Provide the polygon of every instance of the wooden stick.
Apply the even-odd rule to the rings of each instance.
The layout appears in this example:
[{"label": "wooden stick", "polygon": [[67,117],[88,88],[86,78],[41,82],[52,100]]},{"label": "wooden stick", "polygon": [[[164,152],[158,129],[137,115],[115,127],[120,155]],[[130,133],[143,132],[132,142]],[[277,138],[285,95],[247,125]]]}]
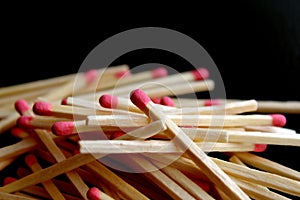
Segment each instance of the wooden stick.
[{"label": "wooden stick", "polygon": [[19,195],[6,193],[4,192],[0,192],[0,199],[6,200],[10,199],[8,200],[33,200],[37,198],[32,198]]},{"label": "wooden stick", "polygon": [[[184,152],[171,141],[147,140],[149,141],[120,141],[116,140],[112,141],[102,140],[79,140],[80,148],[80,153],[94,153],[101,154],[99,153],[108,154],[117,154],[148,153],[175,153],[179,154]],[[226,143],[204,142],[196,142],[195,144],[199,147],[205,152],[237,152],[256,151],[256,147],[255,144],[233,143]]]},{"label": "wooden stick", "polygon": [[11,128],[15,125],[17,120],[19,116],[19,114],[15,112],[12,113],[4,119],[0,120],[0,134],[4,133],[6,131]]},{"label": "wooden stick", "polygon": [[[256,125],[272,125],[281,126],[285,125],[285,117],[281,115],[167,115],[169,119],[173,121],[176,125],[181,126],[188,126],[211,127],[236,127]],[[87,116],[87,125],[98,125],[117,126],[121,127],[124,126],[128,126],[132,127],[137,126],[143,126],[150,122],[145,116],[141,115],[130,116],[126,115],[112,115],[108,116],[94,115],[92,116]],[[156,105],[153,106],[156,107]]]},{"label": "wooden stick", "polygon": [[[46,180],[46,181],[41,182],[45,189],[48,193],[53,199],[65,199],[61,192],[58,189],[54,183],[50,180]],[[33,154],[28,154],[25,158],[25,160],[26,164],[30,167],[33,172],[36,172],[41,170],[42,168],[38,162],[36,158]]]},{"label": "wooden stick", "polygon": [[[232,177],[231,178],[239,185],[240,185],[241,188],[246,191],[251,198],[258,199],[267,199],[269,200],[278,199],[286,200],[289,199],[281,195],[271,191],[266,187],[260,185],[254,184],[250,182],[244,180],[240,180],[236,178]],[[229,160],[230,162],[244,166],[247,166],[236,156],[234,155],[229,158]]]},{"label": "wooden stick", "polygon": [[245,163],[262,170],[268,171],[268,172],[276,174],[290,178],[300,181],[300,172],[299,172],[288,167],[282,165],[273,161],[267,159],[250,153],[237,153],[233,154],[235,155]]},{"label": "wooden stick", "polygon": [[300,112],[300,102],[298,101],[258,101],[258,107],[257,112],[264,113],[274,113],[272,112],[280,113],[295,114],[299,114]]},{"label": "wooden stick", "polygon": [[244,166],[236,165],[238,164],[230,163],[213,157],[213,161],[222,169],[227,173],[233,176],[250,182],[255,183],[278,190],[282,192],[297,196],[300,196],[300,182],[298,181],[274,174],[273,174],[266,172],[259,171],[254,169],[250,169]]},{"label": "wooden stick", "polygon": [[218,186],[222,188],[227,192],[228,196],[234,199],[250,199],[218,166],[189,138],[177,125],[159,110],[155,108],[154,103],[150,99],[142,90],[136,90],[131,93],[131,98],[132,102],[148,115],[150,117],[157,119],[164,120],[169,131],[169,137],[174,139],[174,143],[179,146],[179,148],[186,150],[186,152],[191,158],[195,163],[196,165],[200,167],[211,180],[213,182]]},{"label": "wooden stick", "polygon": [[[50,134],[43,130],[36,130],[37,134],[38,132],[39,137],[57,162],[60,162],[66,160],[66,158],[65,156],[57,146],[54,142]],[[80,193],[82,198],[85,199],[86,199],[86,194],[89,188],[88,187],[83,181],[76,171],[69,171],[65,173],[67,176],[76,188],[79,193]]]}]

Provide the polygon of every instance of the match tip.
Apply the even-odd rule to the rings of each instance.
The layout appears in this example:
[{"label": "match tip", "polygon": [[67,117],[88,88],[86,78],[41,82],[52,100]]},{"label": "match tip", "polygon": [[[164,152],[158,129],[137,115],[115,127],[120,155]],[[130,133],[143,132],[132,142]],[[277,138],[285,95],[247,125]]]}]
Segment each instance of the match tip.
[{"label": "match tip", "polygon": [[99,71],[95,69],[91,69],[87,71],[84,73],[84,76],[87,84],[89,84],[96,80],[97,79],[99,74],[98,72]]},{"label": "match tip", "polygon": [[7,185],[17,180],[16,178],[10,177],[6,177],[3,181],[3,185]]},{"label": "match tip", "polygon": [[284,115],[280,114],[271,114],[272,120],[273,125],[276,126],[281,127],[285,126],[286,122],[286,117]]},{"label": "match tip", "polygon": [[154,97],[156,98],[151,98],[151,101],[156,104],[160,104],[161,100],[161,97]]},{"label": "match tip", "polygon": [[56,122],[52,125],[51,129],[52,131],[55,135],[64,136],[73,134],[75,126],[73,122],[69,121],[71,122]]},{"label": "match tip", "polygon": [[20,116],[17,120],[16,125],[17,123],[18,127],[23,128],[32,128],[30,124],[30,121],[34,118],[31,116]]},{"label": "match tip", "polygon": [[115,131],[117,132],[113,132],[110,136],[110,139],[113,140],[125,134],[124,132],[120,131]]},{"label": "match tip", "polygon": [[106,95],[102,95],[99,99],[99,102],[102,107],[107,108],[116,108],[118,103],[118,98],[115,96],[110,95],[108,94],[104,94]]},{"label": "match tip", "polygon": [[94,187],[90,188],[87,192],[87,198],[90,200],[100,200],[101,198],[101,193],[102,193],[98,188]]},{"label": "match tip", "polygon": [[135,104],[140,110],[144,111],[146,107],[146,106],[151,100],[145,92],[140,89],[135,89],[137,90],[132,91],[130,95],[130,98],[133,104]]},{"label": "match tip", "polygon": [[120,72],[116,72],[115,75],[116,78],[119,79],[126,77],[127,77],[131,76],[131,72],[129,71],[118,71]]},{"label": "match tip", "polygon": [[168,72],[166,68],[164,67],[160,67],[155,69],[154,69],[151,71],[153,79],[154,78],[159,78],[164,77],[168,75]]},{"label": "match tip", "polygon": [[264,152],[267,148],[267,144],[255,144],[254,152]]},{"label": "match tip", "polygon": [[37,163],[37,161],[36,157],[32,154],[29,154],[25,156],[25,162],[27,165],[27,166],[31,167],[33,165]]},{"label": "match tip", "polygon": [[30,108],[26,100],[24,99],[20,99],[16,101],[14,105],[15,107],[15,108],[20,115],[22,115],[27,111],[30,109]]},{"label": "match tip", "polygon": [[204,102],[204,106],[210,106],[217,105],[221,105],[222,103],[220,100],[216,99],[212,99],[208,100],[205,100]]},{"label": "match tip", "polygon": [[172,98],[167,96],[163,97],[162,96],[160,103],[161,104],[167,106],[174,107],[175,105],[175,104]]},{"label": "match tip", "polygon": [[51,103],[39,101],[40,102],[36,102],[33,106],[33,112],[38,115],[49,116],[53,115],[52,114],[51,109]]},{"label": "match tip", "polygon": [[210,74],[209,75],[209,71],[205,68],[199,68],[192,71],[192,72],[194,76],[194,79],[197,80],[204,80],[208,78]]},{"label": "match tip", "polygon": [[65,98],[61,100],[61,105],[68,105],[67,102],[67,98]]},{"label": "match tip", "polygon": [[12,127],[11,131],[10,132],[12,136],[19,138],[24,138],[28,136],[28,133],[22,129],[17,127]]}]

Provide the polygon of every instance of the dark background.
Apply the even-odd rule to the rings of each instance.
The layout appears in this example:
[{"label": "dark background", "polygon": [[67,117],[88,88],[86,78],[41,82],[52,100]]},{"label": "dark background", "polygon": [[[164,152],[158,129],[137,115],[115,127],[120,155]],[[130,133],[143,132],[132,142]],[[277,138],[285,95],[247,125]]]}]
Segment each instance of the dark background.
[{"label": "dark background", "polygon": [[[0,87],[77,72],[81,64],[90,51],[107,38],[123,31],[134,28],[151,26],[173,29],[189,36],[203,46],[213,59],[221,73],[225,86],[227,98],[267,100],[300,100],[299,84],[298,77],[300,70],[300,1],[278,1],[250,0],[248,1],[209,1],[212,3],[202,3],[187,7],[176,3],[169,4],[165,7],[159,4],[154,5],[147,2],[142,5],[134,5],[126,7],[117,3],[111,7],[104,5],[91,5],[87,8],[73,9],[71,5],[66,7],[54,6],[42,6],[38,9],[27,10],[27,9],[13,7],[2,17],[1,32],[1,43],[2,57]],[[186,61],[173,54],[156,50],[144,50],[130,53],[116,60],[113,64],[127,64],[132,67],[145,63],[162,63],[183,72],[190,67]],[[298,147],[270,146],[262,155],[288,166],[300,170],[299,155],[300,151]],[[287,127],[300,132],[299,115],[287,115]]]}]

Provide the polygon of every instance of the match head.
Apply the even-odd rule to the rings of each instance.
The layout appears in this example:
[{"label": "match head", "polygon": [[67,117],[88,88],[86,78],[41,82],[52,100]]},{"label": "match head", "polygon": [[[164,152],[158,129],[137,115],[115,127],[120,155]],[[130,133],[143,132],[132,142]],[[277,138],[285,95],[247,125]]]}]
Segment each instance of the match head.
[{"label": "match head", "polygon": [[89,84],[96,80],[97,79],[99,74],[98,72],[99,71],[95,69],[92,69],[88,70],[88,71],[84,73],[85,80],[87,84]]},{"label": "match head", "polygon": [[30,108],[26,100],[24,99],[20,99],[16,101],[14,105],[17,112],[21,115],[22,115],[27,111],[30,109]]},{"label": "match head", "polygon": [[131,76],[132,75],[130,71],[118,71],[120,72],[116,72],[115,75],[116,78],[119,79]]},{"label": "match head", "polygon": [[110,136],[110,139],[113,140],[125,134],[124,132],[120,131],[115,131],[117,132],[113,132]]},{"label": "match head", "polygon": [[154,97],[156,98],[151,98],[151,101],[156,104],[160,104],[161,100],[161,97]]},{"label": "match head", "polygon": [[3,181],[3,185],[7,185],[17,180],[16,178],[10,177],[6,177]]},{"label": "match head", "polygon": [[61,100],[61,105],[68,105],[67,102],[67,98],[65,98]]},{"label": "match head", "polygon": [[16,127],[12,127],[10,132],[12,136],[13,135],[15,137],[20,138],[24,138],[28,136],[29,134],[21,128]]},{"label": "match head", "polygon": [[256,152],[264,152],[267,148],[267,144],[255,144],[255,147],[253,151]]},{"label": "match head", "polygon": [[220,100],[216,99],[212,99],[208,100],[205,100],[204,102],[204,106],[210,106],[217,105],[221,105],[222,103]]},{"label": "match head", "polygon": [[197,80],[204,80],[208,78],[210,74],[209,75],[209,71],[205,68],[199,68],[192,71],[192,72],[194,76],[194,79]]},{"label": "match head", "polygon": [[133,90],[130,95],[130,98],[133,104],[135,104],[139,109],[143,111],[147,110],[147,108],[146,107],[149,102],[151,102],[151,100],[149,96],[143,91],[140,89],[135,89],[137,90]]},{"label": "match head", "polygon": [[271,115],[272,119],[273,126],[281,127],[285,126],[286,122],[286,117],[284,115],[280,114],[271,114],[270,117]]},{"label": "match head", "polygon": [[99,102],[102,107],[107,108],[117,108],[118,102],[118,98],[115,96],[110,95],[108,94],[104,94],[106,95],[102,95],[99,99]]},{"label": "match head", "polygon": [[36,158],[33,154],[29,154],[25,156],[25,163],[28,164],[26,165],[30,167],[35,164],[38,163]]},{"label": "match head", "polygon": [[33,106],[33,112],[38,115],[47,116],[51,116],[52,114],[51,107],[51,103],[39,101],[40,102],[36,102]]},{"label": "match head", "polygon": [[64,136],[73,134],[75,129],[75,124],[73,122],[69,121],[67,122],[56,122],[53,124],[51,129],[52,131],[55,135]]},{"label": "match head", "polygon": [[33,128],[30,123],[31,119],[32,121],[34,117],[30,116],[20,116],[17,120],[16,125],[17,123],[18,127],[27,129],[28,128]]},{"label": "match head", "polygon": [[166,106],[175,107],[175,103],[174,103],[173,99],[167,96],[163,97],[162,96],[160,103],[161,104]]},{"label": "match head", "polygon": [[167,69],[163,67],[159,67],[159,68],[154,69],[151,71],[153,79],[154,78],[159,78],[164,77],[168,75],[168,73]]},{"label": "match head", "polygon": [[87,192],[87,198],[90,200],[99,200],[101,199],[101,195],[102,193],[98,188],[94,187],[90,188]]}]

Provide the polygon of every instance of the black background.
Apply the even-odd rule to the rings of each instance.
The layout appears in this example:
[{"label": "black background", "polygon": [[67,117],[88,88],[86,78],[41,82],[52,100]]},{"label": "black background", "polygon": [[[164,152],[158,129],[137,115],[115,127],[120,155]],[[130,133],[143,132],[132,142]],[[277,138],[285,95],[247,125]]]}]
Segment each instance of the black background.
[{"label": "black background", "polygon": [[[13,6],[6,9],[10,10],[2,16],[1,30],[1,45],[2,55],[0,87],[77,72],[81,64],[90,51],[107,38],[123,31],[140,27],[163,27],[178,31],[192,38],[202,45],[212,58],[220,71],[225,85],[227,98],[267,100],[300,100],[300,93],[298,88],[300,67],[300,15],[300,1],[255,1],[213,1],[187,7],[180,4],[168,4],[164,7],[160,4],[154,4],[146,2],[141,5],[133,5],[126,7],[117,3],[111,7],[104,5],[95,5],[83,6],[79,9],[73,9],[71,5],[65,6],[43,6],[28,10],[21,5],[17,8]],[[159,51],[150,50],[133,52],[118,59],[112,64],[127,64],[132,67],[145,63],[155,62],[164,64],[183,72],[190,67],[187,62],[175,55]],[[292,168],[300,170],[299,155],[299,147],[270,146],[262,155]],[[287,115],[287,127],[300,132],[299,115]]]}]

